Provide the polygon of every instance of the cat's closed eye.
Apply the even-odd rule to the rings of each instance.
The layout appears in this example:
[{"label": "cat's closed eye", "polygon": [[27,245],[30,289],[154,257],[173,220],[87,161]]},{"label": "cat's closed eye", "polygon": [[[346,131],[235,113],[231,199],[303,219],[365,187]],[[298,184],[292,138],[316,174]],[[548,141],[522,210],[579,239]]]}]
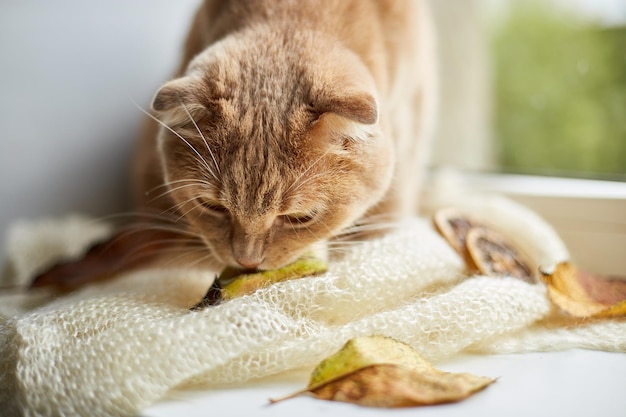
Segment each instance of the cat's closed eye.
[{"label": "cat's closed eye", "polygon": [[228,214],[228,209],[221,204],[201,196],[196,198],[196,201],[200,207],[206,211],[207,213],[212,214],[218,216],[224,216]]},{"label": "cat's closed eye", "polygon": [[[311,223],[315,220],[317,213],[313,211],[307,212],[304,211],[300,212],[296,212],[280,215],[276,218],[280,223],[292,227],[305,226]],[[224,217],[229,215],[229,210],[220,203],[208,198],[204,196],[198,196],[196,199],[196,203],[207,213],[217,217]]]},{"label": "cat's closed eye", "polygon": [[292,213],[281,216],[281,219],[287,224],[291,226],[299,226],[308,224],[312,222],[315,218],[315,213],[311,212],[312,213],[302,212],[295,212],[297,213]]}]

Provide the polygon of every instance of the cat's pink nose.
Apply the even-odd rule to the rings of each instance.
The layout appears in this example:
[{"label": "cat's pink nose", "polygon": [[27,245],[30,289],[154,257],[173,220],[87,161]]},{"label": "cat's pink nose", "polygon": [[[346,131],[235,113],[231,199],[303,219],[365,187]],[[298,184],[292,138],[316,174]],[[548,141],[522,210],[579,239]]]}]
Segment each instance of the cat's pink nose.
[{"label": "cat's pink nose", "polygon": [[262,262],[262,260],[252,258],[242,257],[243,258],[239,258],[236,260],[239,265],[246,269],[254,269],[258,267]]}]

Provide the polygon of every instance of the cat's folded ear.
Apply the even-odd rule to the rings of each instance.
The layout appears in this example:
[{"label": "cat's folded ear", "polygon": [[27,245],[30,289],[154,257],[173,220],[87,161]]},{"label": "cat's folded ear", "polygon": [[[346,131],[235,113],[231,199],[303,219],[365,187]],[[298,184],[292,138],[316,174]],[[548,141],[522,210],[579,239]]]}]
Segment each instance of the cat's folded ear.
[{"label": "cat's folded ear", "polygon": [[370,125],[378,122],[378,103],[374,96],[366,92],[347,92],[327,97],[320,98],[315,104],[316,110],[322,113],[333,113],[362,124]]},{"label": "cat's folded ear", "polygon": [[193,100],[193,91],[196,81],[190,76],[185,76],[170,81],[163,85],[157,92],[152,102],[152,109],[159,112],[163,112],[175,109],[189,103]]},{"label": "cat's folded ear", "polygon": [[202,116],[206,114],[207,108],[199,102],[198,96],[201,86],[200,80],[192,76],[185,76],[170,81],[163,85],[157,92],[152,102],[152,109],[160,114],[160,118],[171,127],[192,123]]},{"label": "cat's folded ear", "polygon": [[316,64],[311,67],[309,98],[314,109],[320,116],[325,113],[334,114],[363,125],[372,125],[378,122],[379,112],[376,84],[369,70],[364,64],[361,58],[351,51],[342,47],[338,47],[331,41],[329,50],[314,56]]},{"label": "cat's folded ear", "polygon": [[[351,143],[361,143],[368,140],[377,129],[376,125],[379,116],[378,103],[375,97],[364,89],[345,90],[339,95],[335,89],[332,94],[319,94],[313,105],[318,115],[310,130],[311,138],[318,138],[313,142],[326,146],[338,145],[342,149],[349,147]],[[328,138],[334,138],[339,139],[329,141]]]}]

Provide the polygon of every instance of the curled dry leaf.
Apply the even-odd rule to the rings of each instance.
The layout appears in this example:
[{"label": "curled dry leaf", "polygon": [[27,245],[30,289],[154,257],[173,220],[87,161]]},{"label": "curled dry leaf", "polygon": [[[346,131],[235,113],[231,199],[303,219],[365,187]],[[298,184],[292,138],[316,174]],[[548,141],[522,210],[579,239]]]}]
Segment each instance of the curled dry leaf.
[{"label": "curled dry leaf", "polygon": [[233,268],[226,268],[215,280],[201,301],[192,307],[191,310],[198,310],[241,296],[251,294],[261,288],[263,288],[278,282],[320,274],[327,270],[327,264],[318,258],[312,257],[303,257],[292,263],[281,268],[273,270],[263,271],[238,270]]},{"label": "curled dry leaf", "polygon": [[536,269],[524,254],[506,237],[491,228],[459,210],[452,208],[445,208],[436,212],[434,216],[434,223],[437,230],[463,258],[470,273],[476,271],[488,276],[511,276],[532,283],[537,283]]},{"label": "curled dry leaf", "polygon": [[281,399],[271,400],[273,402],[284,400],[308,392],[321,399],[348,402],[371,407],[402,407],[439,404],[460,401],[494,383],[493,379],[465,373],[450,373],[439,370],[434,367],[409,346],[393,339],[381,336],[353,338],[338,352],[320,363],[314,371],[306,389]]},{"label": "curled dry leaf", "polygon": [[511,243],[502,235],[494,231],[483,228],[474,228],[467,233],[466,242],[468,251],[472,260],[482,274],[489,276],[500,276],[505,275],[517,278],[530,283],[537,283],[536,276],[533,272],[534,269],[531,264],[520,251],[513,247]]},{"label": "curled dry leaf", "polygon": [[485,227],[484,225],[466,214],[454,208],[445,208],[437,211],[433,217],[433,221],[436,229],[460,255],[464,258],[466,262],[470,260],[466,244],[466,238],[467,234],[471,229]]},{"label": "curled dry leaf", "polygon": [[582,271],[568,262],[563,262],[556,265],[552,272],[542,272],[543,279],[547,286],[549,299],[562,310],[574,317],[609,317],[626,316],[626,280],[608,277],[602,277]]}]

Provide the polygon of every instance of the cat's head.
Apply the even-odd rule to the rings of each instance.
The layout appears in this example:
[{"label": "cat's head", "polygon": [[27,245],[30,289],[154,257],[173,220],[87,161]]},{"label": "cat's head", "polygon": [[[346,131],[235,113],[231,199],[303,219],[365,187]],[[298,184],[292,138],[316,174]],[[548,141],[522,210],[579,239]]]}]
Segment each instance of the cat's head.
[{"label": "cat's head", "polygon": [[154,97],[153,108],[168,128],[161,128],[159,148],[170,194],[177,210],[221,262],[235,267],[274,269],[294,261],[315,243],[332,237],[361,217],[367,209],[380,200],[390,183],[392,161],[391,142],[381,134],[378,104],[374,82],[360,59],[350,51],[329,42],[327,50],[318,50],[324,44],[310,36],[303,36],[301,47],[290,48],[270,33],[264,38],[255,33],[254,38],[242,35],[219,42],[192,61],[185,76],[165,84]]}]

